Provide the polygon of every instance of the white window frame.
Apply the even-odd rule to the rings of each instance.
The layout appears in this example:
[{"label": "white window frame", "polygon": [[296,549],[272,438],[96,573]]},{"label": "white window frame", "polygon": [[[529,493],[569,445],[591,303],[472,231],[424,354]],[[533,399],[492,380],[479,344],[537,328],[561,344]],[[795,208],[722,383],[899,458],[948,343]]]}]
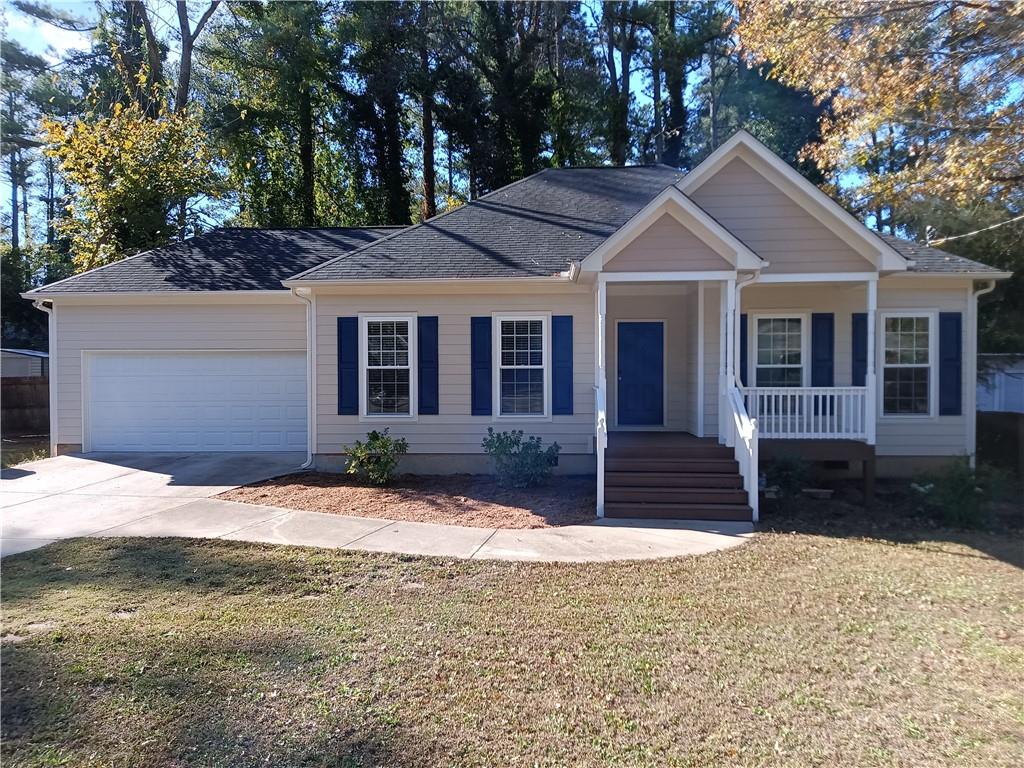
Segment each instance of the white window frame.
[{"label": "white window frame", "polygon": [[[876,331],[876,360],[878,417],[887,421],[916,421],[935,418],[937,411],[938,385],[938,311],[930,308],[920,310],[895,310],[879,312],[879,320]],[[885,409],[884,388],[886,367],[928,367],[929,373],[928,411],[924,414],[886,414]],[[885,328],[887,319],[900,317],[921,318],[929,318],[929,344],[928,349],[929,361],[927,366],[920,364],[885,364]]]},{"label": "white window frame", "polygon": [[[359,385],[360,421],[386,421],[390,420],[413,421],[418,420],[418,327],[417,322],[418,314],[359,314]],[[367,382],[368,370],[368,322],[390,322],[407,322],[409,329],[409,344],[410,410],[409,414],[380,414],[368,412]]]},{"label": "white window frame", "polygon": [[[551,354],[550,313],[503,313],[492,315],[493,334],[492,343],[492,369],[494,405],[492,419],[496,421],[536,420],[551,420]],[[501,409],[501,371],[505,366],[501,366],[501,324],[507,321],[540,321],[542,325],[542,337],[544,346],[542,358],[543,362],[543,414],[502,414]],[[507,366],[511,368],[520,368],[524,366]]]},{"label": "white window frame", "polygon": [[[750,325],[748,329],[748,382],[746,388],[758,388],[757,373],[759,367],[771,368],[788,367],[796,368],[796,366],[767,365],[763,366],[758,366],[758,324],[760,320],[774,320],[778,319],[789,320],[796,319],[800,321],[800,331],[801,345],[800,349],[801,361],[800,365],[801,375],[800,387],[809,387],[810,375],[810,343],[809,313],[801,313],[787,312],[785,313],[761,313],[749,315]],[[792,389],[797,387],[786,387]]]}]

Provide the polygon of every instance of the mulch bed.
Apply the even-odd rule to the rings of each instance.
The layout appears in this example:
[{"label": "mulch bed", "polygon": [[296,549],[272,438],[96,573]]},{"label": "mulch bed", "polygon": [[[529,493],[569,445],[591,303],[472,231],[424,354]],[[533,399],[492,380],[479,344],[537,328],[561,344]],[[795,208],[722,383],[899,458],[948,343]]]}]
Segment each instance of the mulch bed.
[{"label": "mulch bed", "polygon": [[287,475],[241,487],[222,494],[218,498],[234,501],[333,514],[489,528],[525,529],[584,523],[595,520],[596,486],[593,476],[556,476],[545,486],[529,489],[507,489],[500,486],[492,476],[467,474],[438,476],[401,475],[387,488],[368,487],[343,474],[308,472]]}]

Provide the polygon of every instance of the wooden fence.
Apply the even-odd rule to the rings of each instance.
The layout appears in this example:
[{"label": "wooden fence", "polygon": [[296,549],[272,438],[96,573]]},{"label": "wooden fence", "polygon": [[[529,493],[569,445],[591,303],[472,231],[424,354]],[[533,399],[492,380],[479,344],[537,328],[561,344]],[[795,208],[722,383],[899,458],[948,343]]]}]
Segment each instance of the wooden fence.
[{"label": "wooden fence", "polygon": [[0,427],[5,436],[14,436],[32,434],[47,434],[49,429],[49,386],[47,378],[35,377],[0,377]]}]

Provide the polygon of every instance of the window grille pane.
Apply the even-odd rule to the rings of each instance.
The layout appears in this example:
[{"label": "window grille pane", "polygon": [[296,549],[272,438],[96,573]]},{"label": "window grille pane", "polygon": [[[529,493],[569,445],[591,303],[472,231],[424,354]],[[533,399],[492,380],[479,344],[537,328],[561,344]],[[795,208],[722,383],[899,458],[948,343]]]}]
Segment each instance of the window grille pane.
[{"label": "window grille pane", "polygon": [[929,381],[930,369],[925,367],[888,367],[884,369],[883,390],[883,403],[884,413],[896,415],[901,414],[920,415],[929,413]]},{"label": "window grille pane", "polygon": [[540,415],[544,413],[543,369],[536,368],[520,369],[502,369],[500,382],[501,394],[501,414],[506,415]]},{"label": "window grille pane", "polygon": [[376,369],[367,371],[367,413],[374,414],[396,414],[407,415],[410,411],[409,369]]}]

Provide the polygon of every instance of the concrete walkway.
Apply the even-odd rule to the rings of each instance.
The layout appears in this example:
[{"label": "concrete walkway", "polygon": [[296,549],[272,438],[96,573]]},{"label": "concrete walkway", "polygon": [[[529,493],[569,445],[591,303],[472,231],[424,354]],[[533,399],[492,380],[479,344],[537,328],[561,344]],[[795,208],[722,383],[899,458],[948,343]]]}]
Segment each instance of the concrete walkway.
[{"label": "concrete walkway", "polygon": [[341,516],[240,503],[208,498],[236,485],[292,470],[296,465],[294,455],[210,455],[200,456],[164,455],[161,461],[152,456],[60,457],[18,467],[19,473],[6,472],[0,488],[3,523],[0,535],[0,556],[40,547],[60,539],[81,536],[108,537],[118,536],[214,538],[254,542],[475,559],[588,562],[658,558],[707,553],[739,545],[753,535],[750,523],[719,523],[605,520],[591,524],[527,530],[488,529]]}]

